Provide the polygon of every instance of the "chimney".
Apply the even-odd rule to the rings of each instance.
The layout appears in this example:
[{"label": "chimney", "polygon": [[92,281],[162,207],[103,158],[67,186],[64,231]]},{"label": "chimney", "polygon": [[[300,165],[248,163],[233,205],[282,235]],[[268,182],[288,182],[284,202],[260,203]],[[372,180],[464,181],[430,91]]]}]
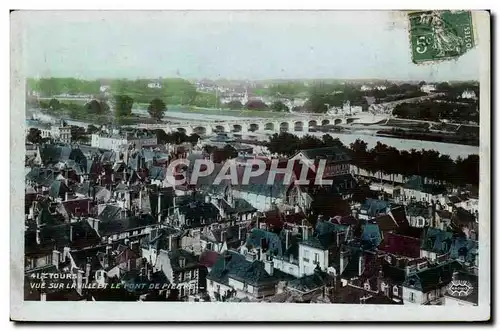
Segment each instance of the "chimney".
[{"label": "chimney", "polygon": [[309,236],[309,230],[308,226],[302,226],[303,240],[307,240]]},{"label": "chimney", "polygon": [[364,273],[365,267],[365,260],[363,254],[361,253],[359,257],[359,276],[360,276]]},{"label": "chimney", "polygon": [[162,209],[161,203],[162,197],[162,195],[159,188],[158,191],[158,202],[157,211],[158,223],[161,223]]},{"label": "chimney", "polygon": [[349,252],[343,248],[340,253],[340,262],[338,275],[341,275],[345,269],[348,263],[349,257],[348,259],[349,253]]},{"label": "chimney", "polygon": [[224,268],[225,270],[232,257],[231,254],[226,251],[224,255]]},{"label": "chimney", "polygon": [[56,250],[53,250],[52,257],[52,264],[57,267],[58,267],[60,260],[60,252]]},{"label": "chimney", "polygon": [[186,263],[185,258],[186,257],[181,257],[183,256],[179,257],[179,266],[180,268],[184,268],[185,266],[185,261]]},{"label": "chimney", "polygon": [[271,276],[273,276],[274,272],[274,263],[271,261],[266,261],[265,264],[265,269],[267,273]]},{"label": "chimney", "polygon": [[88,284],[89,282],[90,275],[91,269],[91,264],[88,262],[87,261],[85,268],[85,277],[86,279],[85,284]]},{"label": "chimney", "polygon": [[227,233],[224,229],[221,233],[221,242],[223,243],[227,242]]},{"label": "chimney", "polygon": [[147,270],[147,277],[150,282],[152,279],[152,270],[153,269],[149,268]]},{"label": "chimney", "polygon": [[139,196],[138,207],[141,211],[142,209],[142,186],[139,191]]},{"label": "chimney", "polygon": [[382,270],[379,270],[379,272],[377,278],[377,292],[380,291],[382,291],[381,287],[383,280],[383,274]]},{"label": "chimney", "polygon": [[77,292],[81,295],[82,294],[82,290],[83,276],[84,272],[83,270],[79,270],[77,271],[76,288]]},{"label": "chimney", "polygon": [[169,234],[168,241],[168,250],[171,251],[173,250],[173,246],[172,248],[173,243],[173,239],[172,237],[174,236],[170,235]]},{"label": "chimney", "polygon": [[239,225],[238,234],[238,239],[240,240],[244,239],[242,237],[243,235],[242,230],[244,229],[240,226]]}]

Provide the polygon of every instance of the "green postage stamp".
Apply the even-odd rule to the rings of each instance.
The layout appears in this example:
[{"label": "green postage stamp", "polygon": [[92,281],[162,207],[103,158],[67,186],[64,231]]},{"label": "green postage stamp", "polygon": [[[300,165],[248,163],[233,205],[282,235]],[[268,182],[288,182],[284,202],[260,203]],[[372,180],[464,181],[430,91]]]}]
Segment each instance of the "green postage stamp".
[{"label": "green postage stamp", "polygon": [[459,11],[429,11],[413,12],[409,14],[410,28],[410,38],[413,63],[419,63],[452,59],[458,58],[469,50],[473,48],[475,44],[473,24],[472,23],[472,15],[470,11],[461,10]]}]

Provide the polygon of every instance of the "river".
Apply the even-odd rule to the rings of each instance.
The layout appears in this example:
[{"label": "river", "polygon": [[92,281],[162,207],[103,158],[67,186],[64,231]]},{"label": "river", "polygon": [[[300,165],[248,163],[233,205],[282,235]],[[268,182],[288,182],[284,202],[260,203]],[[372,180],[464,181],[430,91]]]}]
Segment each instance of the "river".
[{"label": "river", "polygon": [[[422,149],[431,150],[435,150],[442,154],[446,154],[455,159],[460,156],[464,158],[471,154],[479,154],[479,147],[455,144],[428,141],[410,140],[386,137],[379,137],[375,136],[375,131],[370,128],[361,129],[361,126],[359,131],[357,130],[353,133],[328,133],[335,138],[339,138],[343,144],[348,145],[358,139],[365,141],[368,145],[368,148],[372,148],[379,141],[389,146],[395,147],[400,150]],[[246,119],[245,117],[218,115],[214,115],[215,109],[209,110],[210,114],[201,114],[197,112],[186,110],[181,107],[171,107],[169,110],[169,116],[179,118],[197,120],[203,119],[222,120],[239,120]],[[259,139],[263,139],[267,140],[268,135],[262,131],[249,134],[255,136]],[[76,125],[85,127],[89,124],[80,121],[66,121],[72,125]],[[320,132],[309,132],[308,134],[320,137],[326,133]],[[294,132],[300,137],[308,133]],[[248,119],[255,119],[255,117],[249,117]]]}]

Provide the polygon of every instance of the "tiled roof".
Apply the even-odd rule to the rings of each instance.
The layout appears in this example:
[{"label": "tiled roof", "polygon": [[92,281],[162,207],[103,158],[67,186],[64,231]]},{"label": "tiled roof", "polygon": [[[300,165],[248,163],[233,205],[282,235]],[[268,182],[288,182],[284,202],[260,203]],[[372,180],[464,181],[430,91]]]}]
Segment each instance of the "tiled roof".
[{"label": "tiled roof", "polygon": [[420,257],[420,239],[400,235],[392,233],[387,233],[382,244],[379,249],[385,252],[393,254],[398,256],[402,256],[412,258],[416,258]]},{"label": "tiled roof", "polygon": [[64,182],[59,180],[54,180],[56,181],[53,181],[49,189],[49,195],[54,198],[64,198],[65,194],[65,193],[69,192],[69,189]]},{"label": "tiled roof", "polygon": [[477,257],[479,251],[478,246],[478,241],[469,240],[464,237],[455,237],[452,244],[450,252],[450,257],[453,259],[458,259],[463,258],[467,262],[473,263]]},{"label": "tiled roof", "polygon": [[397,230],[399,227],[398,225],[390,215],[383,215],[375,217],[375,221],[379,227],[380,231],[386,232],[393,231]]},{"label": "tiled roof", "polygon": [[301,153],[307,158],[312,160],[317,159],[325,159],[329,161],[339,162],[343,162],[350,161],[349,154],[345,148],[335,147],[324,147],[322,148],[310,149],[298,151]]},{"label": "tiled roof", "polygon": [[406,279],[402,286],[406,287],[413,288],[420,291],[424,293],[428,293],[432,290],[440,288],[449,284],[452,278],[453,272],[462,268],[458,263],[454,262],[450,262],[435,267],[431,267],[418,272],[414,274],[410,274]]},{"label": "tiled roof", "polygon": [[304,293],[307,293],[319,289],[332,283],[331,276],[324,272],[320,271],[316,271],[312,274],[290,281],[287,285],[288,288]]},{"label": "tiled roof", "polygon": [[361,237],[362,241],[369,243],[374,246],[376,247],[380,245],[381,241],[382,240],[379,226],[376,224],[366,224],[362,226],[363,230],[362,235]]},{"label": "tiled roof", "polygon": [[105,221],[100,222],[98,230],[100,235],[103,236],[117,234],[121,233],[135,229],[153,225],[157,222],[151,215],[147,214],[143,214],[138,216],[131,216],[124,218]]},{"label": "tiled roof", "polygon": [[221,255],[216,252],[212,251],[204,251],[200,256],[199,263],[204,266],[208,268],[212,268],[220,257]]},{"label": "tiled roof", "polygon": [[265,270],[264,263],[261,261],[252,261],[254,262],[247,261],[243,255],[228,250],[225,254],[221,255],[206,278],[223,284],[228,284],[228,280],[230,277],[251,285],[257,286],[265,284],[278,282],[280,278],[288,276],[276,270],[273,276],[269,275]]},{"label": "tiled roof", "polygon": [[453,240],[453,233],[444,231],[434,228],[428,228],[425,234],[424,238],[421,243],[421,249],[438,253],[442,254],[446,253],[450,251]]},{"label": "tiled roof", "polygon": [[[195,269],[199,267],[199,262],[197,257],[193,254],[185,250],[181,249],[176,249],[167,253],[170,260],[170,264],[173,270],[176,271],[184,270]],[[184,266],[180,266],[179,260],[184,258]],[[161,253],[163,254],[163,250]]]}]

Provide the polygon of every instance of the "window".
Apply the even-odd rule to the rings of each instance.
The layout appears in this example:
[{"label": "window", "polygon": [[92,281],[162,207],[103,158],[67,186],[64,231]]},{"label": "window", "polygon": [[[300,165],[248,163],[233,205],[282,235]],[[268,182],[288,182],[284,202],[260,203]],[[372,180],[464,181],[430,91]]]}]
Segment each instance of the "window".
[{"label": "window", "polygon": [[309,252],[308,250],[304,250],[303,253],[304,257],[303,258],[304,261],[309,262]]},{"label": "window", "polygon": [[211,279],[209,282],[210,286],[214,287],[213,286],[213,282]]},{"label": "window", "polygon": [[316,253],[314,255],[314,262],[315,264],[319,263],[319,255],[320,254]]},{"label": "window", "polygon": [[399,291],[397,286],[394,286],[393,289],[393,295],[395,296],[399,296]]},{"label": "window", "polygon": [[304,274],[307,275],[309,274],[309,271],[307,267],[304,267]]},{"label": "window", "polygon": [[414,301],[415,303],[415,297],[413,292],[410,292],[409,301],[413,303]]}]

